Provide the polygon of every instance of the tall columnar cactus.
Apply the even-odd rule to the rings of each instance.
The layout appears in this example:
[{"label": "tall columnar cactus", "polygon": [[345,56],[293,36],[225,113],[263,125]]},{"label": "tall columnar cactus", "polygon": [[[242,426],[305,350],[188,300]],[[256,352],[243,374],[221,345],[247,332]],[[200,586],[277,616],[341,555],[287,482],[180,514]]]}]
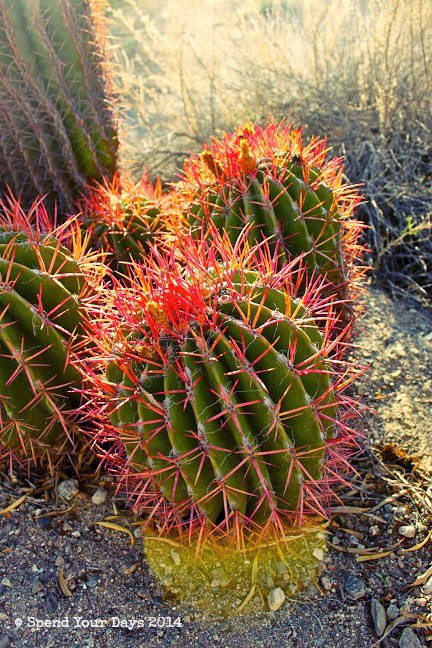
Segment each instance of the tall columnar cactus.
[{"label": "tall columnar cactus", "polygon": [[199,156],[193,156],[186,161],[183,179],[177,187],[185,197],[191,226],[199,226],[211,219],[219,229],[228,231],[230,239],[234,243],[246,223],[251,223],[250,240],[255,243],[268,236],[274,249],[278,246],[280,265],[297,256],[304,255],[309,275],[324,274],[331,283],[338,298],[346,298],[346,285],[353,281],[360,270],[352,263],[361,250],[357,240],[362,226],[351,217],[359,199],[358,189],[345,184],[342,159],[327,159],[327,140],[314,137],[305,143],[301,132],[284,123],[277,124],[270,122],[264,127],[249,125],[212,142]]},{"label": "tall columnar cactus", "polygon": [[102,11],[93,0],[0,0],[0,181],[9,185],[16,194],[20,194],[26,206],[32,203],[36,195],[48,193],[57,200],[63,209],[72,209],[77,195],[86,188],[88,182],[112,176],[116,167],[117,139],[103,53]]},{"label": "tall columnar cactus", "polygon": [[91,235],[91,241],[95,248],[108,252],[110,256],[108,260],[113,259],[120,268],[124,269],[132,259],[141,260],[148,251],[150,246],[157,241],[161,244],[172,236],[175,226],[168,205],[170,198],[162,193],[162,186],[159,179],[153,184],[145,175],[137,184],[125,176],[120,177],[116,174],[113,180],[90,189],[88,195],[82,202],[83,224]]},{"label": "tall columnar cactus", "polygon": [[[93,331],[95,361],[105,358],[106,376],[104,381],[94,372],[97,393],[105,395],[95,409],[111,415],[111,430],[104,424],[101,439],[116,438],[121,458],[111,450],[108,460],[118,461],[138,509],[143,509],[164,528],[200,525],[213,529],[281,529],[286,521],[301,520],[305,513],[322,513],[328,501],[330,483],[335,479],[350,432],[342,422],[344,409],[340,393],[350,378],[341,378],[330,359],[334,346],[319,330],[305,304],[292,294],[293,270],[291,266],[278,273],[260,265],[249,248],[234,252],[227,240],[214,235],[211,242],[189,239],[183,269],[173,255],[156,254],[151,266],[132,266],[130,287],[100,297],[103,305]],[[317,313],[320,297],[315,296]]]},{"label": "tall columnar cactus", "polygon": [[[66,237],[70,238],[72,224],[62,231],[53,231],[49,224],[48,214],[37,201],[26,215],[18,203],[9,200],[8,204],[1,204],[0,231],[0,457],[8,456],[24,463],[42,459],[54,463],[85,446],[79,436],[75,411],[80,403],[79,393],[73,390],[82,386],[82,377],[73,364],[75,346],[82,332],[83,300],[91,291],[90,280],[94,286],[100,266],[93,264],[91,257],[83,256],[77,232],[73,253],[65,247]],[[87,277],[83,274],[85,266]]]}]

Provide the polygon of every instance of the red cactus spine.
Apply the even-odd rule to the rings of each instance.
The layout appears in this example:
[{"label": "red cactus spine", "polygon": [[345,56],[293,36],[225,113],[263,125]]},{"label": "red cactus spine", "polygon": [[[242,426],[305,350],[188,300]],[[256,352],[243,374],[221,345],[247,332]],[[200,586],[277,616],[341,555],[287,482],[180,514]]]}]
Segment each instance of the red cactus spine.
[{"label": "red cactus spine", "polygon": [[[341,477],[355,433],[349,426],[350,400],[343,393],[356,371],[348,366],[342,372],[340,362],[331,358],[338,344],[330,341],[330,328],[324,336],[315,325],[314,317],[329,316],[328,306],[320,302],[318,291],[298,301],[293,287],[300,282],[302,273],[297,261],[279,272],[268,269],[277,262],[264,244],[252,250],[241,238],[234,251],[227,237],[220,237],[213,231],[212,242],[207,237],[197,243],[191,236],[182,250],[184,268],[179,265],[174,252],[169,256],[155,252],[151,267],[132,265],[130,285],[103,296],[93,335],[95,406],[90,415],[100,414],[102,439],[116,439],[117,447],[109,452],[106,461],[119,465],[123,480],[129,485],[135,508],[144,512],[164,530],[202,528],[231,535],[246,529],[260,537],[270,530],[281,534],[286,525],[302,521],[306,515],[324,514],[334,485]],[[102,422],[107,411],[111,418],[111,427]],[[100,379],[101,359],[107,375]]]}]

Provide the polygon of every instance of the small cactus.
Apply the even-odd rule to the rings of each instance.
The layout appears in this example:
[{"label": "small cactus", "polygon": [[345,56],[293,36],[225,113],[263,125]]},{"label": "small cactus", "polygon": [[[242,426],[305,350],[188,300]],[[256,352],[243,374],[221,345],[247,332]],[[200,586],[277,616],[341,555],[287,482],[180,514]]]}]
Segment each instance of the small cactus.
[{"label": "small cactus", "polygon": [[103,53],[102,11],[93,0],[0,0],[0,179],[19,196],[27,208],[38,194],[48,194],[59,203],[62,210],[72,210],[77,196],[86,189],[89,182],[112,176],[116,168],[117,142]]},{"label": "small cactus", "polygon": [[131,259],[142,260],[152,244],[157,240],[160,245],[170,231],[170,216],[167,208],[168,196],[162,194],[162,187],[159,178],[154,185],[145,176],[137,183],[126,177],[121,178],[116,174],[112,181],[90,189],[88,195],[82,202],[83,224],[90,233],[92,246],[110,254],[108,261],[113,258],[119,268],[126,268]]},{"label": "small cactus", "polygon": [[[228,240],[216,234],[197,243],[191,236],[183,247],[181,265],[174,251],[168,256],[155,251],[153,261],[146,266],[132,265],[130,286],[101,297],[101,311],[95,319],[93,356],[100,372],[100,361],[106,368],[105,379],[93,368],[93,380],[100,402],[94,405],[93,415],[102,413],[101,440],[116,440],[117,450],[110,450],[105,460],[119,464],[124,480],[131,486],[133,503],[166,530],[176,526],[203,526],[215,529],[281,529],[286,522],[301,521],[305,514],[324,513],[332,481],[338,478],[335,466],[344,467],[343,455],[351,433],[342,421],[348,399],[339,395],[351,379],[341,375],[330,359],[335,345],[318,328],[304,301],[295,297],[293,286],[297,280],[292,264],[278,273],[261,263],[247,244],[234,250]],[[318,315],[321,306],[318,294],[306,296]],[[102,421],[108,410],[112,427]]]},{"label": "small cactus", "polygon": [[314,137],[305,143],[301,132],[282,122],[278,124],[270,122],[264,127],[251,124],[212,142],[199,156],[193,156],[185,162],[183,179],[177,186],[188,202],[189,222],[193,228],[212,220],[220,231],[226,230],[233,244],[246,223],[251,223],[249,238],[253,245],[267,236],[273,249],[278,249],[279,265],[303,254],[310,278],[324,273],[336,297],[344,302],[348,296],[347,285],[353,283],[361,270],[353,263],[362,250],[357,241],[363,226],[351,217],[359,199],[358,189],[345,183],[341,158],[327,159],[327,140]]},{"label": "small cactus", "polygon": [[43,460],[53,465],[69,454],[83,448],[84,442],[80,438],[75,413],[80,403],[80,394],[73,389],[82,386],[82,376],[73,364],[74,346],[82,333],[83,300],[93,289],[89,282],[97,282],[100,266],[83,254],[78,229],[74,233],[74,252],[65,247],[66,239],[70,240],[74,225],[67,222],[62,230],[53,230],[46,210],[37,200],[27,213],[11,198],[7,203],[1,204],[0,233],[0,455],[25,464]]}]

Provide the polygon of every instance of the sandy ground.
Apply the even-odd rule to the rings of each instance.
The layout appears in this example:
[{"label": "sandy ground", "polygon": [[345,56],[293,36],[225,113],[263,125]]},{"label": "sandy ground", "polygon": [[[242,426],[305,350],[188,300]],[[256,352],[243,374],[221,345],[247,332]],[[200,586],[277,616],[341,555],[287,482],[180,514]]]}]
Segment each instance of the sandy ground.
[{"label": "sandy ground", "polygon": [[[278,611],[233,617],[213,608],[210,599],[207,607],[198,611],[166,596],[152,575],[143,556],[140,532],[136,531],[135,546],[131,548],[129,535],[96,525],[114,512],[111,495],[104,504],[94,505],[90,498],[96,487],[80,485],[81,492],[73,508],[50,492],[32,492],[21,506],[0,519],[0,647],[150,647],[157,646],[200,647],[215,646],[250,648],[257,646],[285,647],[370,648],[379,640],[379,633],[385,629],[379,645],[412,648],[428,645],[432,607],[432,580],[425,577],[432,561],[431,542],[418,547],[427,536],[432,508],[432,487],[426,469],[419,473],[416,460],[403,454],[401,446],[431,466],[432,436],[430,419],[432,396],[432,323],[426,312],[392,301],[378,289],[368,291],[368,312],[355,354],[373,364],[362,386],[365,401],[376,410],[365,417],[364,427],[372,445],[394,444],[394,467],[383,464],[378,451],[369,451],[357,464],[359,474],[354,483],[356,490],[346,494],[344,506],[328,528],[329,552],[325,555],[318,580],[301,592],[294,593]],[[5,476],[0,494],[0,510],[25,492],[26,483],[11,483]],[[364,560],[365,550],[388,551],[376,560]],[[143,620],[141,628],[116,627],[128,620]],[[381,629],[372,621],[371,608],[377,609],[377,600]],[[287,576],[281,573],[279,585],[287,585]],[[60,587],[60,573],[66,580],[66,589]],[[351,506],[363,507],[363,512],[352,512]],[[54,621],[67,627],[46,627]],[[420,576],[419,586],[408,587]],[[172,628],[160,618],[171,619]],[[84,627],[91,622],[101,627]],[[35,628],[37,621],[45,627]]]}]

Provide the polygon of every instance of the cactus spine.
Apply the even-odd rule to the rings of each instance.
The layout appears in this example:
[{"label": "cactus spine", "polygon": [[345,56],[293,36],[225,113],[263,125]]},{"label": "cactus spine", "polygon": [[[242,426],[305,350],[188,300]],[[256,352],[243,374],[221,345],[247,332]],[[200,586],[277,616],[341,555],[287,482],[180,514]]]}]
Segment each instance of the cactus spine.
[{"label": "cactus spine", "polygon": [[91,0],[0,0],[0,178],[12,188],[15,194],[20,194],[26,206],[30,205],[37,195],[49,193],[58,201],[62,209],[72,209],[77,195],[85,189],[88,182],[112,176],[116,166],[117,142],[112,111],[108,96],[106,70],[102,57],[102,38],[100,9]]}]

